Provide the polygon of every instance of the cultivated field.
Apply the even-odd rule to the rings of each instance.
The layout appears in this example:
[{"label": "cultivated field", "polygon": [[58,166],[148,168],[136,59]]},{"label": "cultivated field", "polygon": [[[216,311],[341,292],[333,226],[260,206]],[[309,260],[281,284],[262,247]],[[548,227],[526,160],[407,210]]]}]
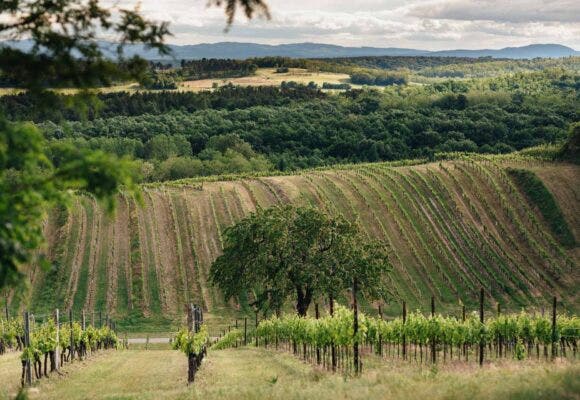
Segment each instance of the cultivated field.
[{"label": "cultivated field", "polygon": [[[311,72],[305,69],[291,68],[288,73],[276,73],[274,68],[259,68],[254,76],[243,77],[239,78],[213,79],[198,80],[182,82],[179,88],[193,91],[211,89],[214,83],[222,86],[230,83],[234,85],[247,86],[279,86],[284,81],[288,82],[292,81],[306,85],[313,81],[321,87],[324,82],[336,84],[337,83],[349,83],[350,79],[349,75],[345,74],[325,72]],[[354,87],[360,87],[360,85],[351,85]]]},{"label": "cultivated field", "polygon": [[[518,159],[511,156],[476,160],[468,159],[399,167],[377,164],[305,172],[298,175],[240,179],[203,183],[185,182],[145,187],[142,194],[142,206],[131,196],[120,196],[116,214],[110,217],[93,198],[77,196],[70,210],[51,213],[45,228],[49,246],[43,251],[59,268],[46,272],[35,266],[30,271],[32,291],[24,302],[37,313],[72,306],[75,311],[102,311],[133,325],[133,330],[167,330],[170,322],[183,318],[183,304],[191,302],[202,305],[208,313],[209,325],[218,325],[235,314],[240,305],[226,302],[208,282],[209,266],[222,250],[221,234],[225,228],[257,208],[282,203],[310,204],[357,221],[369,237],[382,239],[389,250],[389,260],[393,266],[392,287],[397,298],[407,300],[408,309],[428,309],[431,296],[435,296],[439,312],[459,313],[461,300],[470,310],[476,307],[479,287],[484,287],[493,299],[489,307],[500,301],[503,309],[517,311],[524,305],[540,309],[549,305],[552,296],[558,296],[564,309],[578,313],[578,269],[580,254],[578,245],[564,246],[553,233],[535,205],[531,204],[507,174],[507,168],[515,166],[536,172],[553,194],[578,242],[580,211],[578,179],[580,168],[576,166]],[[396,300],[383,309],[388,315],[400,314],[400,303]],[[148,326],[134,325],[143,316],[148,317]],[[11,306],[13,310],[24,305],[15,299]]]}]

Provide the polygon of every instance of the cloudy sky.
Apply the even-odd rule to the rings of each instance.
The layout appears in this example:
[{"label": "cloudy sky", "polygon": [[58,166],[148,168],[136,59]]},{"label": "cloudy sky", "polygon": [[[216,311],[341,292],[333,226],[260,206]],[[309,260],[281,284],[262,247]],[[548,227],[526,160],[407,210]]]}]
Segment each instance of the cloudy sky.
[{"label": "cloudy sky", "polygon": [[205,42],[240,41],[274,44],[304,42],[329,43],[350,46],[407,47],[434,50],[457,48],[497,48],[535,43],[558,43],[580,49],[580,0],[355,0],[267,0],[272,16],[272,20],[256,19],[249,21],[240,13],[230,31],[224,32],[225,20],[222,9],[207,8],[207,0],[141,0],[141,10],[147,15],[157,20],[169,21],[174,35],[168,42],[179,44],[192,44]]}]

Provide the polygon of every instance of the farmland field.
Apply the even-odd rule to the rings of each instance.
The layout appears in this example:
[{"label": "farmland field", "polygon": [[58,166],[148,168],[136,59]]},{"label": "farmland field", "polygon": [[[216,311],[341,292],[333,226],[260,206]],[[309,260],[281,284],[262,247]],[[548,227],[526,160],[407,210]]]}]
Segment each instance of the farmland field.
[{"label": "farmland field", "polygon": [[[213,43],[166,47],[173,34],[183,34],[197,6],[180,15],[180,0],[158,16],[167,1],[125,9],[125,2],[101,8],[105,0],[10,1],[0,7],[0,116],[0,399],[436,399],[580,399],[580,52],[562,44],[538,44],[500,49],[435,51],[452,40],[469,49],[476,33],[499,44],[502,33],[483,30],[460,0],[450,8],[394,5],[388,11],[366,12],[362,3],[336,15],[337,9],[286,14],[268,0],[210,0],[206,6],[225,10],[225,29],[235,40],[218,43],[211,27],[219,14],[204,16],[193,37]],[[502,22],[512,44],[532,37],[510,34],[521,26],[541,38],[575,38],[563,11],[544,1],[547,19],[509,18]],[[291,21],[294,38],[288,46],[237,42],[258,33],[271,23],[280,28]],[[400,45],[422,40],[434,49],[373,48],[373,35],[386,29]],[[332,32],[334,42],[348,39],[362,48],[297,42],[323,31]],[[242,13],[248,19],[265,17],[258,25],[232,29]],[[268,42],[276,43],[288,32],[268,28]],[[514,14],[498,3],[495,14]],[[173,33],[166,18],[181,21]],[[559,28],[548,36],[539,33],[548,26]]]},{"label": "farmland field", "polygon": [[[541,309],[549,306],[552,296],[558,297],[564,310],[578,313],[577,270],[580,254],[578,245],[563,244],[553,232],[536,205],[530,201],[507,172],[511,168],[524,169],[535,173],[552,193],[577,244],[580,211],[577,203],[579,167],[569,164],[553,163],[512,156],[497,156],[462,159],[406,166],[374,164],[308,171],[297,175],[245,178],[223,181],[184,181],[144,186],[141,205],[128,195],[119,195],[117,213],[109,215],[90,197],[78,196],[70,209],[52,213],[45,230],[48,238],[47,256],[63,268],[47,272],[37,267],[30,269],[32,290],[24,302],[37,312],[47,312],[63,303],[79,313],[82,308],[93,318],[100,312],[111,314],[127,331],[167,330],[167,326],[180,321],[183,316],[182,305],[192,302],[203,306],[210,324],[221,326],[224,320],[244,313],[245,304],[226,303],[208,280],[209,267],[222,250],[221,235],[224,229],[260,207],[283,203],[312,205],[333,214],[340,214],[360,225],[367,236],[381,239],[389,249],[389,261],[392,265],[394,301],[384,307],[386,315],[399,315],[400,301],[405,300],[410,310],[427,308],[433,295],[441,312],[458,312],[460,300],[472,310],[476,307],[479,287],[484,287],[491,296],[490,309],[499,301],[506,310],[518,311],[522,307]],[[23,305],[14,299],[12,309]],[[48,286],[55,295],[45,292]]]}]

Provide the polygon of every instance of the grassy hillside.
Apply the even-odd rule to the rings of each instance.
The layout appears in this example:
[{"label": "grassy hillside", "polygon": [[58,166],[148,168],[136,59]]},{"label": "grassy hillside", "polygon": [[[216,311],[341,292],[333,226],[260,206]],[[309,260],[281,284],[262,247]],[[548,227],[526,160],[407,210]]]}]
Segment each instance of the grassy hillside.
[{"label": "grassy hillside", "polygon": [[[298,175],[252,178],[211,182],[181,182],[144,188],[142,207],[130,196],[120,196],[116,214],[109,217],[93,199],[79,195],[69,210],[54,210],[45,227],[49,245],[44,251],[57,267],[47,273],[34,265],[30,272],[32,290],[26,300],[12,302],[13,310],[27,304],[38,313],[57,307],[81,310],[109,313],[129,325],[148,321],[149,327],[161,326],[182,316],[184,303],[193,302],[203,305],[211,317],[233,315],[240,305],[225,304],[219,293],[207,283],[209,267],[222,249],[221,234],[225,228],[257,208],[288,202],[313,205],[358,221],[368,236],[382,239],[389,250],[389,260],[393,266],[392,287],[397,298],[406,300],[411,309],[428,309],[430,296],[434,295],[441,311],[458,312],[460,301],[471,307],[475,307],[478,289],[483,286],[504,309],[517,310],[525,305],[540,308],[548,305],[551,296],[559,296],[565,308],[578,312],[577,284],[580,249],[577,245],[580,232],[580,188],[578,184],[580,166],[505,156],[484,158],[469,158],[407,166],[391,166],[379,163],[304,172]],[[533,172],[551,193],[575,239],[575,245],[561,243],[538,208],[507,172],[511,167]],[[389,314],[400,313],[400,304],[395,300],[384,309]]]}]

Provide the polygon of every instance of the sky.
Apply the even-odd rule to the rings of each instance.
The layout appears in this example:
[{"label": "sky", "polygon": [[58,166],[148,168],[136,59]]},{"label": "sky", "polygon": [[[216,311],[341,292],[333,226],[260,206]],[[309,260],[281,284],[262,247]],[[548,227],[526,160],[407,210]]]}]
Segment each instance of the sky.
[{"label": "sky", "polygon": [[[348,1],[314,0],[266,0],[272,15],[272,19],[256,18],[248,21],[241,11],[229,32],[224,32],[225,18],[222,9],[207,6],[207,0],[140,0],[141,11],[150,18],[169,22],[174,36],[167,41],[176,44],[191,44],[227,41],[273,44],[308,42],[325,43],[350,46],[400,47],[432,50],[498,48],[536,43],[559,43],[580,50],[580,0],[355,0]],[[131,2],[123,1],[124,6]]]}]

